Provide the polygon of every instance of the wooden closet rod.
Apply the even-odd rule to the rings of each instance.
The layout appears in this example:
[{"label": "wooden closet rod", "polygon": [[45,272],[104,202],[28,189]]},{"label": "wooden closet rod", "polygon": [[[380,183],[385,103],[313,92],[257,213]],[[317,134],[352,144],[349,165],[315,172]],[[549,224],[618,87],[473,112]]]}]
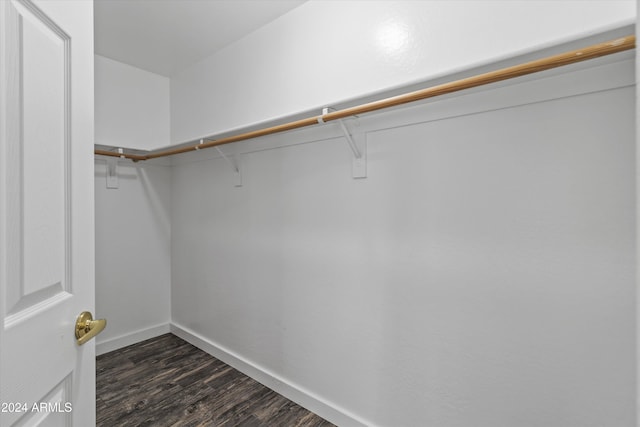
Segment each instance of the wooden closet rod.
[{"label": "wooden closet rod", "polygon": [[559,67],[620,52],[635,48],[635,35],[629,35],[624,37],[548,57],[450,82],[392,97],[329,113],[258,130],[252,131],[184,147],[154,151],[142,155],[122,153],[96,149],[95,154],[108,156],[129,158],[136,161],[153,159],[231,143],[305,127],[366,113],[455,92]]}]

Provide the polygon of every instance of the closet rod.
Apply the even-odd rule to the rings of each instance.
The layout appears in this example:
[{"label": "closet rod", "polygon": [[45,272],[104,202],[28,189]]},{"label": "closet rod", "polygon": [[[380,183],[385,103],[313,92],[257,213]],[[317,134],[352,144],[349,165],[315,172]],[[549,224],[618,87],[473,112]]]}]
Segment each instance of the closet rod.
[{"label": "closet rod", "polygon": [[559,67],[620,52],[635,48],[636,38],[633,34],[613,40],[601,43],[544,58],[450,82],[392,97],[328,113],[275,126],[209,141],[198,144],[171,149],[152,151],[146,154],[130,154],[96,149],[94,154],[116,157],[128,158],[136,161],[153,159],[231,143],[305,127],[366,113],[455,92]]}]

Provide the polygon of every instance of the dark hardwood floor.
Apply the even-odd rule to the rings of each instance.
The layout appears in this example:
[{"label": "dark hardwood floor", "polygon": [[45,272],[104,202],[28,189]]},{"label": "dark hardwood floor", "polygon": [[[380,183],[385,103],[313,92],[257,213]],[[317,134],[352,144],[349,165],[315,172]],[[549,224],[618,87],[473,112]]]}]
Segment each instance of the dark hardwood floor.
[{"label": "dark hardwood floor", "polygon": [[118,426],[240,426],[244,427],[289,426],[329,427],[333,425],[222,362],[172,334],[167,334],[139,343],[97,357],[97,426],[113,427]]}]

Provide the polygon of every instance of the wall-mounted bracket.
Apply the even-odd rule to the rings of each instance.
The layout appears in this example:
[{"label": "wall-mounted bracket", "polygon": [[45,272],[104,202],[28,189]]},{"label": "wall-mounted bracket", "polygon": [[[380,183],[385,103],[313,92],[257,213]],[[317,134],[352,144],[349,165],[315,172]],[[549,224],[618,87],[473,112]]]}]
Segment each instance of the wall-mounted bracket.
[{"label": "wall-mounted bracket", "polygon": [[353,154],[352,165],[352,177],[355,179],[367,178],[366,146],[366,142],[364,134],[360,133],[352,135],[346,126],[343,120],[339,119],[338,122],[350,147]]},{"label": "wall-mounted bracket", "polygon": [[106,189],[119,189],[118,176],[118,158],[114,157],[110,157],[106,159]]},{"label": "wall-mounted bracket", "polygon": [[239,187],[243,186],[242,185],[242,178],[241,174],[240,169],[236,162],[233,161],[226,156],[219,147],[215,147],[218,152],[223,159],[225,160],[232,170],[234,174],[234,186]]},{"label": "wall-mounted bracket", "polygon": [[[366,144],[365,135],[359,132],[356,137],[353,136],[342,119],[338,119],[337,121],[353,154],[352,165],[352,177],[356,179],[367,178]],[[324,107],[322,114],[323,116],[329,113],[333,109],[329,107]],[[318,123],[325,123],[321,115],[318,119]]]}]

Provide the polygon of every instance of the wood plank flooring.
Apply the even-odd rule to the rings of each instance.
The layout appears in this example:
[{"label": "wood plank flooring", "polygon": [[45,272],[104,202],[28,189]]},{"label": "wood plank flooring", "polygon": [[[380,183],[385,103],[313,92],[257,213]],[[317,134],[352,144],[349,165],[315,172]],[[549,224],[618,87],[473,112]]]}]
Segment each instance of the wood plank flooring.
[{"label": "wood plank flooring", "polygon": [[97,426],[111,427],[118,426],[213,426],[269,427],[273,426],[328,427],[332,424],[271,390],[226,364],[172,334],[165,335],[98,356],[97,361]]}]

